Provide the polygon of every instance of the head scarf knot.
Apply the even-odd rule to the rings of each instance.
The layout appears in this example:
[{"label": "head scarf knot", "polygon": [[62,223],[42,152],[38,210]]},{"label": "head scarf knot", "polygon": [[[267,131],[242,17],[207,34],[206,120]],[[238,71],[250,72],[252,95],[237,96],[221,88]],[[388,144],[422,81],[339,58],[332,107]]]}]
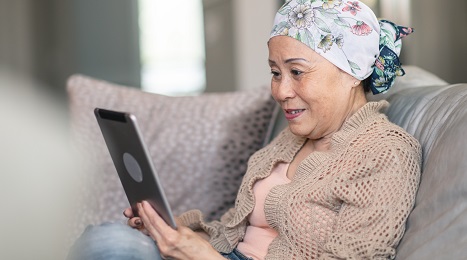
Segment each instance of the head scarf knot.
[{"label": "head scarf knot", "polygon": [[402,69],[399,57],[401,49],[401,39],[414,31],[413,29],[408,27],[399,26],[387,20],[381,20],[380,25],[381,29],[379,46],[380,50],[379,57],[376,59],[374,68],[371,77],[371,89],[373,94],[385,93],[394,83],[396,76],[401,76],[405,75],[405,71]]},{"label": "head scarf knot", "polygon": [[401,46],[401,38],[413,32],[412,28],[398,26],[391,22],[383,20],[378,21],[372,10],[360,1],[324,0],[288,0],[277,12],[270,38],[282,35],[291,37],[303,43],[344,71],[360,80],[371,78],[371,89],[374,94],[382,93],[386,91],[393,85],[395,77],[405,74],[400,64],[399,57]]}]

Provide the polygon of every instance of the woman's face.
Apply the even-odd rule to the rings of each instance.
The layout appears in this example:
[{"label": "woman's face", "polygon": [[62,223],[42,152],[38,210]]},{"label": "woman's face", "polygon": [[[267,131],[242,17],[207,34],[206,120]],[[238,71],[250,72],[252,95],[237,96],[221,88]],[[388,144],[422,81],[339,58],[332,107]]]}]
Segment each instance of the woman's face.
[{"label": "woman's face", "polygon": [[310,48],[297,40],[287,36],[277,36],[270,39],[269,44],[269,63],[272,75],[271,88],[273,97],[281,106],[288,121],[290,129],[294,134],[316,140],[329,137],[341,127],[343,123],[354,111],[355,88],[360,82],[348,74],[342,71]]}]

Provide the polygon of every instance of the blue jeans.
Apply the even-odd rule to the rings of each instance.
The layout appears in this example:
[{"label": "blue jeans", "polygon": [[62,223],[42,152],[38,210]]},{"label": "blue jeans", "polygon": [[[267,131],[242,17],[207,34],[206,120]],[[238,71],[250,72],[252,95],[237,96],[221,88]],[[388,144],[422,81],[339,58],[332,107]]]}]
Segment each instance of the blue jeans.
[{"label": "blue jeans", "polygon": [[[72,247],[68,255],[67,260],[157,260],[162,259],[155,243],[151,238],[132,228],[124,224],[109,223],[93,226],[88,226],[81,236],[77,240]],[[222,254],[226,259],[235,260],[249,260],[253,259],[245,256],[236,249],[228,254]]]},{"label": "blue jeans", "polygon": [[154,260],[161,259],[159,252],[155,243],[151,238],[132,228],[123,224],[106,223],[101,225],[92,226],[88,226],[81,236],[77,240],[72,247],[67,258],[69,260],[119,260],[117,259],[126,260]]},{"label": "blue jeans", "polygon": [[225,257],[224,258],[231,260],[253,260],[253,258],[250,258],[244,255],[239,251],[236,249],[234,249],[231,253],[227,254],[222,253],[221,255]]}]

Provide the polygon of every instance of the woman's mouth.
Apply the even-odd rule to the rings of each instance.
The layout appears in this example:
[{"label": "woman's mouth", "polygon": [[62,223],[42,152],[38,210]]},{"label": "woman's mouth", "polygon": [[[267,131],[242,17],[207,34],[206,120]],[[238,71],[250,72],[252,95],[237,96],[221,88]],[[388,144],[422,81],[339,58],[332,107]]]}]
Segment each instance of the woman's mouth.
[{"label": "woman's mouth", "polygon": [[306,110],[304,109],[285,109],[284,112],[286,113],[284,113],[287,120],[291,120],[296,118],[300,116]]}]

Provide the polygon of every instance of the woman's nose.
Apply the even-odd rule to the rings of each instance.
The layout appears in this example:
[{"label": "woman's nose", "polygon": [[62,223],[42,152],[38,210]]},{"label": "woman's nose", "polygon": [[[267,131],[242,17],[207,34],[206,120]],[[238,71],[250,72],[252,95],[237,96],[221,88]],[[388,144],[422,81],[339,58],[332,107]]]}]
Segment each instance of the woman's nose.
[{"label": "woman's nose", "polygon": [[273,83],[273,94],[276,101],[286,101],[295,97],[295,93],[293,87],[291,83],[288,79],[285,78],[279,82]]}]

